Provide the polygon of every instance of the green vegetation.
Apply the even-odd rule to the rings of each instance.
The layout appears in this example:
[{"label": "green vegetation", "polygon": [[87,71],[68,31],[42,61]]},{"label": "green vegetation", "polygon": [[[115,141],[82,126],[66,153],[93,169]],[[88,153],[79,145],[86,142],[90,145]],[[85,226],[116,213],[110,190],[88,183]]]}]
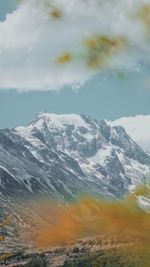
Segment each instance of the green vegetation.
[{"label": "green vegetation", "polygon": [[47,267],[47,263],[45,258],[44,257],[40,258],[42,257],[34,257],[36,258],[32,258],[29,262],[30,263],[27,263],[26,267]]},{"label": "green vegetation", "polygon": [[142,262],[133,255],[124,255],[124,253],[120,253],[115,249],[111,249],[113,250],[105,251],[101,251],[90,254],[80,255],[65,262],[64,267],[138,267],[145,266],[143,262],[142,260]]}]

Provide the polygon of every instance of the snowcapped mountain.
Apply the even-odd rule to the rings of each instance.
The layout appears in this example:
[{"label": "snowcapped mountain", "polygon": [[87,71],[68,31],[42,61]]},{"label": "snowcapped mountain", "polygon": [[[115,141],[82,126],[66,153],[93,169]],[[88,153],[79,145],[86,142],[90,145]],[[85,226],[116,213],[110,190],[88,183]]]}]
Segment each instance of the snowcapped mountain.
[{"label": "snowcapped mountain", "polygon": [[150,172],[150,156],[142,150],[140,146],[136,144],[121,126],[110,126],[104,121],[99,121],[85,115],[60,115],[44,113],[40,113],[28,126],[9,129],[0,130],[0,192],[1,196],[11,199],[22,199],[25,197],[31,198],[36,196],[47,197],[61,201],[68,201],[77,198],[82,194],[94,196],[103,196],[109,198],[120,197],[127,192],[132,189],[144,179],[148,179]]},{"label": "snowcapped mountain", "polygon": [[116,126],[120,125],[124,127],[127,132],[142,148],[146,151],[150,153],[150,115],[138,115],[134,117],[125,117],[118,119],[117,120],[108,122],[111,126]]}]

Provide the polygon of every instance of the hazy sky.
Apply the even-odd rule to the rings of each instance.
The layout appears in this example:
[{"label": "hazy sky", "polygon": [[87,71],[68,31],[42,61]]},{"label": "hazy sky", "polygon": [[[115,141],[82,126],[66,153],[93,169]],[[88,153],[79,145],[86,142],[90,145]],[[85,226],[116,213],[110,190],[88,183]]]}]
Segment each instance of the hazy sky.
[{"label": "hazy sky", "polygon": [[[81,62],[79,62],[79,54],[82,58],[82,53],[74,53],[72,57],[77,57],[75,65],[71,65],[61,70],[56,66],[49,65],[51,74],[51,78],[47,71],[47,63],[43,58],[47,59],[47,47],[44,42],[48,41],[49,36],[42,35],[43,40],[39,41],[41,36],[36,30],[40,28],[40,33],[45,32],[45,28],[41,27],[41,21],[36,21],[37,18],[34,11],[35,19],[32,20],[31,10],[33,6],[22,6],[13,16],[9,15],[6,22],[4,21],[7,13],[12,12],[15,8],[14,2],[10,0],[0,0],[0,20],[4,22],[0,22],[0,120],[0,128],[11,127],[26,124],[31,121],[36,114],[42,111],[57,113],[84,113],[100,119],[114,119],[126,116],[141,114],[150,114],[150,104],[149,106],[150,92],[149,61],[145,54],[148,48],[147,43],[141,45],[139,42],[135,45],[136,49],[140,49],[139,57],[140,65],[136,66],[137,51],[129,48],[128,53],[118,58],[112,64],[119,64],[116,70],[108,70],[104,72],[100,72],[88,80],[84,79],[87,74],[81,67]],[[76,78],[81,84],[79,89],[75,88],[71,84]],[[28,20],[24,25],[23,17],[31,17],[31,28]],[[72,56],[68,55],[64,57],[60,57],[60,61],[65,59],[69,60]],[[78,33],[79,25],[73,30],[79,39]],[[59,45],[62,48],[66,43],[61,44],[59,40],[53,38]],[[60,30],[55,22],[51,22],[58,32]],[[52,47],[51,56],[58,51],[53,50],[55,42]],[[135,38],[140,36],[135,27]],[[65,20],[60,32],[66,27]],[[44,90],[52,87],[56,90]],[[130,67],[124,69],[124,65],[129,65]],[[63,83],[69,83],[65,87]],[[118,41],[117,48],[121,41]],[[77,18],[81,14],[77,13]],[[93,27],[97,27],[98,22]],[[35,39],[31,39],[33,34]],[[85,59],[85,54],[81,61]],[[59,86],[59,91],[55,89]],[[131,31],[130,38],[133,35]],[[27,2],[34,2],[32,0]],[[35,0],[38,2],[42,0]]]}]

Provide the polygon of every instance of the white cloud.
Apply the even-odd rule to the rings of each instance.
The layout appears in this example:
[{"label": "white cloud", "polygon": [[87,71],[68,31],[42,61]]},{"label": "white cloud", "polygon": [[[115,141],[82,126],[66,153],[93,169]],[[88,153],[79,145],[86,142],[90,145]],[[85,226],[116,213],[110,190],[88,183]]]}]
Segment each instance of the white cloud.
[{"label": "white cloud", "polygon": [[[110,54],[107,60],[106,68],[135,68],[140,60],[150,64],[150,51],[149,40],[146,27],[143,21],[137,18],[138,11],[143,4],[150,4],[150,0],[77,0],[23,0],[12,14],[8,14],[6,20],[0,23],[0,88],[16,88],[22,90],[35,90],[56,89],[61,86],[67,84],[72,84],[85,81],[95,71],[87,66],[87,61],[90,56],[85,45],[85,40],[97,35],[100,36],[104,35],[108,38],[117,38],[118,36],[125,39],[122,49],[118,49],[118,51],[113,53],[110,48]],[[65,64],[58,64],[57,60],[65,62]],[[96,71],[102,70],[97,68]]]},{"label": "white cloud", "polygon": [[120,125],[124,127],[129,135],[146,151],[150,153],[150,115],[137,115],[139,116],[131,117],[127,117],[121,118],[117,120],[109,122],[108,123],[113,126]]}]

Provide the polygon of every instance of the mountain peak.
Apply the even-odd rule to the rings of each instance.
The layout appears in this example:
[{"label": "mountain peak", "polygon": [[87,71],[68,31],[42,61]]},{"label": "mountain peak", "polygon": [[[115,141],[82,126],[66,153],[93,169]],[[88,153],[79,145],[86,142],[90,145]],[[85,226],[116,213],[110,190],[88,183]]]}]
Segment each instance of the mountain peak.
[{"label": "mountain peak", "polygon": [[56,127],[58,128],[67,125],[73,125],[76,127],[85,126],[83,127],[88,127],[88,125],[85,121],[83,116],[82,115],[74,114],[60,114],[44,112],[40,112],[32,122],[30,123],[29,127],[39,127],[44,123],[45,123],[49,126],[47,127]]},{"label": "mountain peak", "polygon": [[[0,139],[0,172],[3,185],[8,194],[16,194],[20,192],[31,194],[46,194],[56,199],[76,198],[78,193],[86,193],[97,196],[116,197],[121,196],[128,191],[130,187],[140,183],[142,177],[149,174],[150,157],[130,138],[122,127],[114,127],[108,126],[105,122],[94,119],[87,115],[65,114],[58,114],[42,112],[26,127],[18,127],[15,129],[7,131],[1,130],[2,134],[7,138]],[[9,188],[7,183],[12,184]]]}]

